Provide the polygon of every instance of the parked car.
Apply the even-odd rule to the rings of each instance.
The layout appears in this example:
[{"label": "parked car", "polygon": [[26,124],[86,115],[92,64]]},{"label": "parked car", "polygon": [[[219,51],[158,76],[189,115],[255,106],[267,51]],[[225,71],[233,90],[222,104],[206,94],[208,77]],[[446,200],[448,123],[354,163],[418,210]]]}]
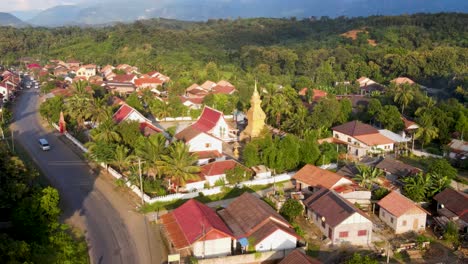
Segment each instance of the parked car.
[{"label": "parked car", "polygon": [[39,141],[39,144],[42,150],[46,151],[50,150],[50,146],[47,140],[43,138],[41,138],[37,141]]}]

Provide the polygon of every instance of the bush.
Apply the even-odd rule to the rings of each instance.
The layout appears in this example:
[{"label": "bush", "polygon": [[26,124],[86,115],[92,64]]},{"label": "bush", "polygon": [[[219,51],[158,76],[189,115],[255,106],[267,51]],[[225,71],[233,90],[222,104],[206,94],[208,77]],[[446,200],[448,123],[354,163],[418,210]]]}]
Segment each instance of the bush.
[{"label": "bush", "polygon": [[380,200],[387,195],[390,191],[384,188],[380,188],[376,189],[376,190],[372,192],[372,200]]},{"label": "bush", "polygon": [[293,199],[288,199],[281,208],[280,211],[280,213],[284,216],[290,221],[291,221],[296,217],[302,214],[304,209],[300,201]]}]

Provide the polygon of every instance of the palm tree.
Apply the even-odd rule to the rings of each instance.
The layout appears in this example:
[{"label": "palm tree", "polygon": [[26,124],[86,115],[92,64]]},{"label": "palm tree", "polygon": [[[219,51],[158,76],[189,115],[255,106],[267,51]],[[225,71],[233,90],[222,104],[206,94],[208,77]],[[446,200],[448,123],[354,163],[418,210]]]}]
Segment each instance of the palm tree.
[{"label": "palm tree", "polygon": [[134,156],[130,155],[129,154],[129,150],[126,146],[122,145],[118,145],[115,149],[113,160],[111,163],[112,165],[116,165],[119,169],[120,172],[124,172],[121,170],[124,169],[128,167],[135,158]]},{"label": "palm tree", "polygon": [[82,96],[90,97],[90,93],[87,92],[86,89],[89,85],[88,81],[80,80],[78,81],[73,83],[72,87],[75,95]]},{"label": "palm tree", "polygon": [[382,175],[382,171],[379,169],[375,167],[371,167],[363,165],[359,166],[357,166],[358,172],[359,173],[355,175],[355,179],[358,181],[360,186],[365,187],[369,189],[372,187],[372,183],[376,180],[375,179]]},{"label": "palm tree", "polygon": [[292,117],[287,120],[284,125],[287,129],[287,130],[292,131],[300,136],[302,136],[305,130],[305,129],[308,125],[309,116],[310,116],[309,112],[307,108],[301,105],[300,104],[296,111],[297,112],[292,115]]},{"label": "palm tree", "polygon": [[397,88],[394,98],[394,102],[395,102],[401,105],[401,112],[403,115],[405,107],[414,99],[414,95],[413,91],[410,86],[406,85],[402,85]]},{"label": "palm tree", "polygon": [[174,182],[179,186],[185,186],[186,182],[191,179],[196,179],[200,170],[200,166],[196,166],[198,159],[197,155],[190,153],[187,145],[181,141],[176,141],[171,144],[168,150],[168,154],[160,156],[162,160],[159,163],[163,172]]},{"label": "palm tree", "polygon": [[91,131],[91,138],[95,141],[102,141],[107,143],[118,142],[122,139],[121,138],[117,131],[117,127],[113,120],[112,119],[108,119],[103,122],[97,127]]},{"label": "palm tree", "polygon": [[92,115],[92,108],[90,102],[90,98],[86,96],[82,96],[78,94],[75,94],[67,99],[66,101],[66,105],[65,105],[68,115],[75,119],[76,119],[77,123],[79,126],[83,126],[84,122],[85,121],[89,119]]},{"label": "palm tree", "polygon": [[141,158],[146,161],[145,166],[147,170],[147,174],[156,177],[161,175],[159,168],[159,163],[161,159],[161,155],[165,153],[166,142],[166,138],[161,134],[154,134],[146,138],[140,140],[137,145],[135,151],[137,156]]},{"label": "palm tree", "polygon": [[435,125],[434,127],[433,121],[428,113],[423,113],[423,115],[419,118],[418,122],[420,126],[419,127],[415,133],[414,136],[415,139],[420,139],[421,141],[422,147],[421,147],[423,150],[424,145],[429,143],[434,139],[438,137],[439,130]]},{"label": "palm tree", "polygon": [[98,124],[104,121],[112,118],[112,109],[107,104],[107,100],[109,100],[105,97],[101,98],[93,98],[91,102],[92,108],[91,110],[92,114],[92,121],[98,123]]}]

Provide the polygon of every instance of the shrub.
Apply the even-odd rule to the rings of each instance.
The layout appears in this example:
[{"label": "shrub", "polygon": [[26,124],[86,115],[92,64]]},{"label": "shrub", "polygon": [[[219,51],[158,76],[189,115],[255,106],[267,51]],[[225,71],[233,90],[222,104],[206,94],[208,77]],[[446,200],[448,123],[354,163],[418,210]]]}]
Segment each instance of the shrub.
[{"label": "shrub", "polygon": [[288,199],[281,208],[280,211],[280,213],[284,216],[290,221],[294,219],[296,217],[302,214],[303,210],[304,210],[302,205],[300,201],[293,199]]}]

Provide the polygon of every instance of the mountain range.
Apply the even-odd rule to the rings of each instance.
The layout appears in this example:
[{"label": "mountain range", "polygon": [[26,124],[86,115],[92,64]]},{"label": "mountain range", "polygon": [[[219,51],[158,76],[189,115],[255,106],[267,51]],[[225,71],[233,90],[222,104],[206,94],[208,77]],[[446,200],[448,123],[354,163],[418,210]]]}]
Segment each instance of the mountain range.
[{"label": "mountain range", "polygon": [[[104,0],[94,4],[68,5],[57,6],[41,11],[31,18],[32,12],[13,12],[26,20],[25,22],[30,25],[51,27],[67,25],[95,25],[119,22],[130,22],[140,19],[146,19],[159,17],[191,21],[204,21],[210,19],[247,17],[294,17],[301,18],[313,16],[327,16],[331,17],[344,16],[350,17],[376,15],[393,15],[417,13],[452,12],[468,12],[468,1],[462,0],[329,0],[325,1],[321,0],[229,0],[137,0],[130,1],[123,0]],[[0,25],[24,26],[25,23],[13,16],[7,16],[4,12],[0,17]]]}]

